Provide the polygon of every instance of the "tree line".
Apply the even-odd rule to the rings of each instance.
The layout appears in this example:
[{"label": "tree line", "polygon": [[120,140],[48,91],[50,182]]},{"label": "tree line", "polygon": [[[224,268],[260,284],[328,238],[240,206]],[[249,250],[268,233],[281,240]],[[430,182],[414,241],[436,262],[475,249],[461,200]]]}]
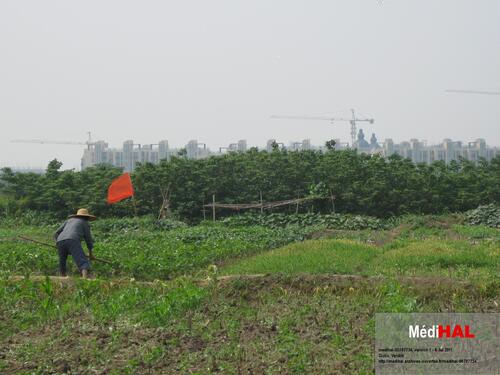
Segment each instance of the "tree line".
[{"label": "tree line", "polygon": [[[45,174],[16,173],[5,167],[0,176],[0,208],[2,212],[14,215],[26,210],[43,211],[62,218],[79,207],[87,207],[99,216],[129,216],[133,214],[157,214],[167,196],[172,214],[183,220],[196,221],[203,218],[202,205],[212,202],[212,195],[221,203],[246,203],[259,202],[261,198],[266,202],[314,196],[315,198],[299,208],[301,212],[340,212],[385,217],[410,213],[419,214],[434,214],[469,210],[481,204],[500,204],[500,156],[489,162],[482,160],[476,163],[464,159],[446,164],[440,161],[430,165],[413,163],[396,155],[386,158],[376,155],[358,154],[355,150],[303,151],[276,150],[268,152],[253,149],[244,153],[231,153],[199,160],[176,157],[155,165],[148,163],[138,165],[131,177],[136,193],[135,198],[111,206],[106,203],[107,186],[123,172],[118,168],[102,165],[79,171],[61,171],[61,163],[55,159],[49,163]],[[275,208],[276,212],[296,211],[297,207]],[[231,213],[222,211],[223,216]]]}]

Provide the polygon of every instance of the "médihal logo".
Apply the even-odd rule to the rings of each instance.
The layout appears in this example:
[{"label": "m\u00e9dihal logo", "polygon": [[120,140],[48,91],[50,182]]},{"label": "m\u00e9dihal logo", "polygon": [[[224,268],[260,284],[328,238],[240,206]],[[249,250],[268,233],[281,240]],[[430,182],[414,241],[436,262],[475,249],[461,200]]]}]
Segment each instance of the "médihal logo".
[{"label": "m\u00e9dihal logo", "polygon": [[468,325],[434,325],[427,328],[426,325],[418,326],[420,325],[409,325],[409,338],[456,338],[467,339],[476,338],[475,334],[471,331],[471,327]]}]

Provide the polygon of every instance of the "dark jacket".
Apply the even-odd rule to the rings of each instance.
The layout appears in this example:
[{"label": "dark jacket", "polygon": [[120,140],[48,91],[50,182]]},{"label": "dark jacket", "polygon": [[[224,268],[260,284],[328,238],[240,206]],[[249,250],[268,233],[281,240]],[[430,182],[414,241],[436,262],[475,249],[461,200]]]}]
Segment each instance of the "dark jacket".
[{"label": "dark jacket", "polygon": [[91,235],[89,222],[85,218],[74,217],[69,219],[60,226],[55,233],[54,237],[57,242],[70,239],[72,240],[76,240],[80,243],[83,238],[86,243],[89,250],[93,250],[93,240]]}]

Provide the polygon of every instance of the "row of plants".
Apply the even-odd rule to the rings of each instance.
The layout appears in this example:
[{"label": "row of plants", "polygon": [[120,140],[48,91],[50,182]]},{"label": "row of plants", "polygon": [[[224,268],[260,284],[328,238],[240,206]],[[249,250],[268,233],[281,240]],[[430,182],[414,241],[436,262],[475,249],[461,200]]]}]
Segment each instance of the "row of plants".
[{"label": "row of plants", "polygon": [[[464,160],[449,163],[437,162],[430,165],[413,163],[396,155],[386,158],[357,153],[351,150],[338,151],[262,152],[251,150],[245,153],[234,153],[197,160],[175,157],[158,165],[148,164],[138,165],[132,175],[135,192],[135,208],[130,199],[110,206],[106,202],[107,187],[122,171],[114,167],[102,165],[81,171],[61,170],[62,164],[56,160],[50,162],[44,175],[29,173],[15,173],[7,168],[3,169],[0,178],[0,215],[15,215],[30,210],[48,212],[61,219],[82,206],[101,217],[131,216],[136,209],[139,215],[157,215],[165,197],[169,197],[169,207],[175,216],[184,221],[199,222],[204,216],[203,206],[212,201],[214,195],[217,202],[232,203],[270,202],[301,197],[316,197],[299,207],[300,212],[335,212],[387,217],[409,214],[440,214],[450,212],[464,212],[483,204],[500,203],[500,155],[489,162],[483,160],[477,163]],[[295,212],[296,206],[284,206],[274,212]],[[233,215],[231,211],[219,210],[216,217]]]},{"label": "row of plants", "polygon": [[58,223],[62,219],[60,219],[52,213],[45,211],[26,210],[15,214],[13,213],[9,214],[4,212],[0,214],[0,227],[9,227],[24,226],[39,225],[43,226],[50,225],[54,225]]},{"label": "row of plants", "polygon": [[[304,239],[307,229],[295,226],[273,229],[259,226],[239,227],[230,227],[221,223],[209,223],[192,227],[183,227],[167,230],[148,230],[147,226],[126,228],[119,224],[120,219],[108,219],[92,223],[96,256],[112,261],[112,265],[94,262],[94,270],[99,277],[132,277],[140,279],[167,279],[182,274],[195,272],[203,269],[208,265],[221,263],[231,258],[242,257]],[[57,226],[20,227],[0,228],[0,272],[11,274],[27,274],[32,273],[48,275],[57,274],[57,255],[55,250],[36,244],[18,240],[17,236],[23,234],[48,243],[53,243],[52,235]],[[134,225],[146,221],[148,219],[138,219]],[[76,271],[71,263],[74,273]]]},{"label": "row of plants", "polygon": [[[98,220],[92,223],[92,227],[101,232],[110,232],[119,230],[123,231],[138,230],[168,230],[187,227],[189,225],[184,222],[170,218],[158,219],[150,215],[144,215],[142,216],[134,216],[114,218],[98,218]],[[67,217],[59,218],[50,212],[42,211],[36,211],[28,210],[15,215],[4,215],[0,216],[0,227],[6,227],[29,226],[40,226],[55,225],[62,222]]]},{"label": "row of plants", "polygon": [[223,219],[222,222],[228,226],[235,227],[257,225],[273,228],[283,228],[292,225],[304,227],[311,226],[319,226],[332,229],[357,230],[370,229],[375,230],[386,229],[392,226],[389,221],[369,216],[354,215],[332,214],[309,213],[303,214],[293,214],[275,213],[263,215],[249,213],[243,215],[233,216]]},{"label": "row of plants", "polygon": [[114,219],[106,219],[98,220],[92,223],[92,227],[96,230],[103,233],[111,233],[115,231],[123,231],[121,232],[144,230],[152,231],[159,230],[170,230],[182,228],[186,228],[188,225],[184,222],[172,219],[157,219],[149,215],[138,217],[133,217]]},{"label": "row of plants", "polygon": [[19,282],[13,282],[0,277],[0,309],[4,318],[0,322],[0,340],[26,326],[43,324],[49,321],[66,319],[73,314],[79,314],[84,310],[89,313],[97,324],[105,324],[126,316],[128,321],[149,326],[160,327],[166,324],[173,318],[182,316],[186,311],[196,308],[203,300],[208,291],[198,287],[190,278],[179,278],[167,284],[158,282],[153,285],[144,285],[131,283],[127,285],[111,284],[105,281],[98,281],[91,283],[76,280],[72,291],[63,290],[48,278],[41,282],[33,281],[29,279]]}]

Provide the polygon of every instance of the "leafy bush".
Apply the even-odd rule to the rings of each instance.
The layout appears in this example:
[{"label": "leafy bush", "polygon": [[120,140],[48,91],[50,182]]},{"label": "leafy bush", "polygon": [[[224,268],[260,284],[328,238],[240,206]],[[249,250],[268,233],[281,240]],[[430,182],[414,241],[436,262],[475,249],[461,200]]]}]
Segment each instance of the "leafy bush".
[{"label": "leafy bush", "polygon": [[353,230],[372,229],[376,230],[380,229],[384,229],[390,226],[388,222],[374,217],[354,215],[330,214],[309,213],[305,214],[287,214],[276,213],[266,215],[248,214],[230,217],[223,220],[226,225],[237,227],[238,226],[258,225],[273,228],[283,228],[292,225],[303,227],[310,226],[322,226],[327,228]]},{"label": "leafy bush", "polygon": [[465,220],[468,224],[475,225],[484,225],[496,228],[500,228],[500,207],[493,204],[488,205],[484,205],[472,210],[465,212]]},{"label": "leafy bush", "polygon": [[0,226],[9,227],[13,227],[26,225],[31,226],[40,226],[56,224],[59,220],[51,213],[47,212],[35,211],[31,210],[27,210],[21,214],[11,215],[0,215]]},{"label": "leafy bush", "polygon": [[171,219],[156,219],[150,215],[141,217],[106,219],[98,220],[92,223],[92,228],[101,232],[106,233],[119,231],[124,232],[142,230],[169,230],[183,228],[188,226],[183,222]]}]

